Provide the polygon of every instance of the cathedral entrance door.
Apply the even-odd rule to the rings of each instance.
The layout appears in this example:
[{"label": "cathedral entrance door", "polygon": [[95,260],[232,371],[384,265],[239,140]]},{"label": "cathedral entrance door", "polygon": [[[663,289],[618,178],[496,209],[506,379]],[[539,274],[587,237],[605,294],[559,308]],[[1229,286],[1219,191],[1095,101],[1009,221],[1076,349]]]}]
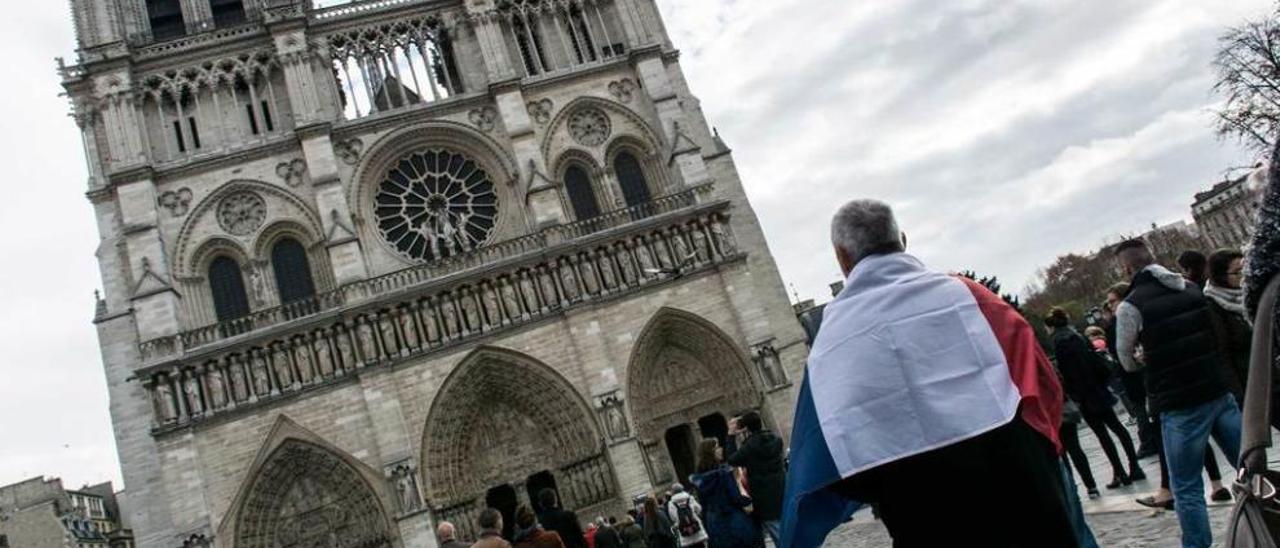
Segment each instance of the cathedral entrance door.
[{"label": "cathedral entrance door", "polygon": [[516,490],[510,485],[505,484],[488,489],[485,501],[487,507],[497,509],[503,516],[503,529],[502,534],[504,538],[510,539],[514,530],[516,508],[518,503]]},{"label": "cathedral entrance door", "polygon": [[667,430],[665,436],[668,452],[677,475],[677,481],[688,486],[688,478],[696,468],[696,450],[693,429],[688,425],[680,425]]},{"label": "cathedral entrance door", "polygon": [[703,439],[716,439],[719,443],[721,447],[724,447],[728,436],[728,424],[723,414],[719,413],[716,413],[702,417],[698,421],[698,426]]},{"label": "cathedral entrance door", "polygon": [[541,507],[539,495],[544,489],[550,489],[558,493],[557,485],[554,475],[549,471],[541,471],[529,477],[526,481],[527,491],[531,506],[535,513],[540,513],[546,509]]}]

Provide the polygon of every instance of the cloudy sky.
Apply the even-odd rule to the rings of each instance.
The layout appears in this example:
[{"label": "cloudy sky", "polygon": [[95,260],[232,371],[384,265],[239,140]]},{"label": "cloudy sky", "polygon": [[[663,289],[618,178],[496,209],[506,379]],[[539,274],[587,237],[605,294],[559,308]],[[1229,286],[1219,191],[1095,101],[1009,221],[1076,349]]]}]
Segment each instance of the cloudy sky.
[{"label": "cloudy sky", "polygon": [[[837,273],[826,242],[826,220],[841,201],[873,196],[895,204],[917,254],[939,269],[969,268],[1000,276],[1014,291],[1027,285],[1036,270],[1064,251],[1087,251],[1109,236],[1187,217],[1192,194],[1221,178],[1224,169],[1254,161],[1236,146],[1217,142],[1211,131],[1210,60],[1222,28],[1270,10],[1268,0],[1195,1],[1106,0],[1071,2],[994,0],[870,1],[659,0],[692,87],[734,153],[785,279],[804,297],[822,296]],[[0,87],[4,131],[0,131],[0,164],[7,167],[5,196],[0,205],[0,303],[0,485],[38,475],[61,476],[70,485],[119,478],[96,339],[91,323],[92,293],[99,285],[94,254],[98,240],[87,200],[80,142],[59,90],[53,59],[74,49],[66,1],[30,2],[0,20],[0,49],[7,52],[8,84]]]}]

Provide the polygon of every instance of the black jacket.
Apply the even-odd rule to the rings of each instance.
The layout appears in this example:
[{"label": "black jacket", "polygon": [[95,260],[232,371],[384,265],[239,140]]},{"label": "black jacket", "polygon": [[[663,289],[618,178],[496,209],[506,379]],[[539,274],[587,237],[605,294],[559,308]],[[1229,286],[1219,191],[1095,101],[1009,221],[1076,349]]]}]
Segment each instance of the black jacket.
[{"label": "black jacket", "polygon": [[782,440],[770,431],[763,430],[748,437],[737,451],[727,457],[729,465],[746,468],[748,489],[753,502],[753,516],[762,521],[773,521],[781,518],[785,484],[784,450]]},{"label": "black jacket", "polygon": [[1140,312],[1143,323],[1139,337],[1145,356],[1147,389],[1151,410],[1155,412],[1183,409],[1204,403],[1228,393],[1219,371],[1221,356],[1213,330],[1207,301],[1197,286],[1184,282],[1162,269],[1159,277],[1149,268],[1134,276],[1126,301]]},{"label": "black jacket", "polygon": [[1215,301],[1209,298],[1209,314],[1222,358],[1219,370],[1228,389],[1236,398],[1242,405],[1244,389],[1248,375],[1252,340],[1252,328],[1241,315],[1223,308]]},{"label": "black jacket", "polygon": [[558,533],[566,548],[586,548],[585,537],[578,519],[575,513],[557,508],[545,510],[538,516],[539,521],[544,529]]},{"label": "black jacket", "polygon": [[1081,406],[1081,411],[1086,414],[1101,413],[1111,408],[1116,400],[1107,388],[1110,372],[1104,360],[1079,333],[1068,327],[1061,327],[1054,330],[1052,337],[1054,350],[1066,395]]}]

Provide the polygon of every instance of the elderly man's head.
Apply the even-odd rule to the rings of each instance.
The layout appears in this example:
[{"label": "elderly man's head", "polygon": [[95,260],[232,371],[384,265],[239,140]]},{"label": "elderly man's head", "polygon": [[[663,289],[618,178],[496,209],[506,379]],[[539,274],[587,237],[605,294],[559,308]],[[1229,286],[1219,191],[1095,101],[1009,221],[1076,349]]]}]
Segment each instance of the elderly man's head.
[{"label": "elderly man's head", "polygon": [[456,530],[454,525],[450,522],[446,521],[442,521],[438,526],[436,532],[437,538],[440,543],[450,542],[456,540]]},{"label": "elderly man's head", "polygon": [[905,251],[905,238],[898,225],[891,208],[885,203],[874,200],[855,200],[847,203],[838,210],[832,221],[831,235],[837,258],[843,273],[847,276],[858,262],[869,256]]}]

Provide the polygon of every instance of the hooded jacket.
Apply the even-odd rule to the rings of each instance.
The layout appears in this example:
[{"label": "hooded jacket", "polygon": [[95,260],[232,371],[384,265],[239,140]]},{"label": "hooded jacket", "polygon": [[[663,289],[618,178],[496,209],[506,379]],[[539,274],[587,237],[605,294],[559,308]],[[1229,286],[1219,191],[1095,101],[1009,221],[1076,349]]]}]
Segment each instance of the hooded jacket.
[{"label": "hooded jacket", "polygon": [[1192,407],[1226,394],[1227,389],[1218,370],[1221,359],[1209,314],[1208,303],[1197,286],[1187,283],[1183,277],[1158,265],[1150,265],[1134,276],[1129,293],[1117,311],[1117,353],[1125,370],[1135,371],[1143,367],[1134,358],[1136,344],[1142,344],[1146,371],[1146,383],[1151,410],[1156,413]]}]

